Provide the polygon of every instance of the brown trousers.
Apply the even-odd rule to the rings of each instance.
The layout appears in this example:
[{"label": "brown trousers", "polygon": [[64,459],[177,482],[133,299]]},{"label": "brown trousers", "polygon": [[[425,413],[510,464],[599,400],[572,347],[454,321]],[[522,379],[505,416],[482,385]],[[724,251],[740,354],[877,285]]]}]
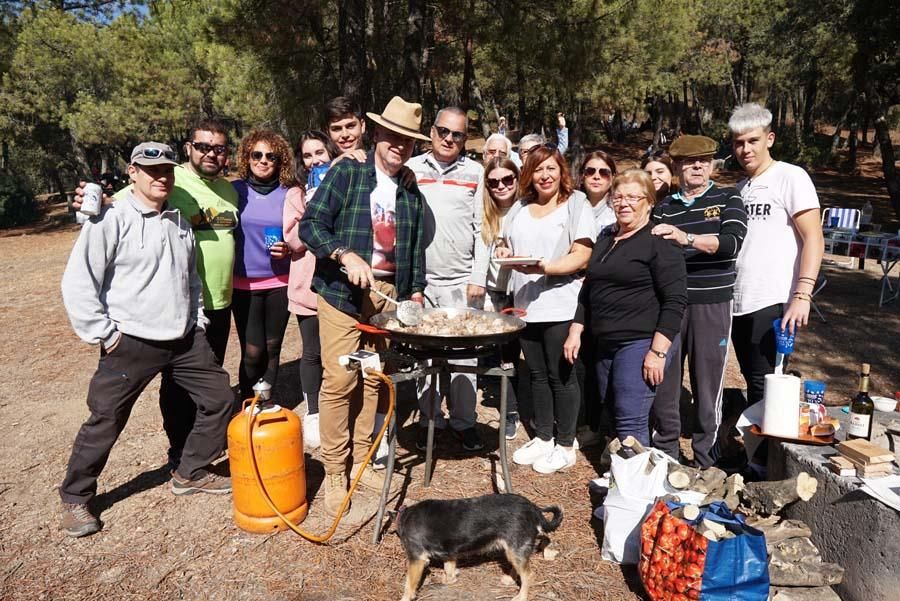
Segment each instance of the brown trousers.
[{"label": "brown trousers", "polygon": [[[361,349],[383,353],[389,342],[383,337],[366,335],[355,328],[358,322],[366,323],[370,317],[385,310],[386,301],[370,293],[364,297],[359,319],[336,309],[323,298],[318,298],[318,311],[323,379],[319,400],[320,418],[321,458],[327,474],[345,473],[348,469],[347,460],[352,451],[353,464],[362,462],[370,448],[376,410],[379,406],[379,396],[383,396],[381,406],[387,407],[387,391],[381,381],[370,378],[363,380],[360,371],[351,371],[338,363],[338,358]],[[395,285],[384,281],[376,281],[377,289],[390,297],[395,298]]]}]

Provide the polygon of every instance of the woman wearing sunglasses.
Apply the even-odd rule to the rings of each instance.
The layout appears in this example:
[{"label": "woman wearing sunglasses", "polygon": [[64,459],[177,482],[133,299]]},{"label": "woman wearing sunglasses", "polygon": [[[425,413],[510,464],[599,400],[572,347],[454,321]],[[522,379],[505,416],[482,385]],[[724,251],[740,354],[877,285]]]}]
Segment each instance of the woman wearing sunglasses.
[{"label": "woman wearing sunglasses", "polygon": [[274,386],[276,381],[282,343],[289,315],[288,304],[288,289],[291,264],[291,250],[284,240],[283,228],[286,196],[294,181],[293,154],[285,139],[272,130],[252,130],[241,142],[237,154],[239,179],[232,183],[237,192],[240,224],[235,234],[236,244],[232,309],[241,349],[239,380],[241,399],[253,396],[252,386],[261,379]]},{"label": "woman wearing sunglasses", "polygon": [[298,224],[317,186],[334,157],[340,155],[339,151],[328,135],[320,131],[304,131],[294,150],[294,176],[298,185],[288,189],[284,204],[284,240],[291,252],[291,258],[287,292],[289,312],[296,315],[302,342],[302,355],[300,361],[300,371],[302,395],[307,404],[303,422],[304,445],[310,449],[318,448],[320,443],[318,398],[322,379],[322,369],[316,294],[311,287],[316,262],[314,254],[306,251],[306,246],[299,237]]},{"label": "woman wearing sunglasses", "polygon": [[656,192],[657,201],[661,202],[667,195],[674,192],[676,188],[672,184],[674,169],[672,159],[666,151],[661,150],[647,156],[641,161],[640,168],[649,174]]},{"label": "woman wearing sunglasses", "polygon": [[526,310],[526,327],[520,339],[531,381],[536,436],[513,454],[513,460],[520,465],[531,465],[538,473],[551,473],[571,467],[576,461],[574,442],[580,401],[580,392],[574,368],[563,359],[563,344],[576,308],[582,279],[576,275],[586,267],[596,234],[588,203],[583,193],[576,191],[567,164],[557,149],[540,146],[531,151],[520,176],[519,189],[520,198],[509,211],[504,229],[505,246],[498,247],[495,254],[501,258],[515,256],[540,258],[536,265],[517,265],[512,267],[511,282],[515,307]]},{"label": "woman wearing sunglasses", "polygon": [[579,171],[580,179],[580,188],[586,195],[591,205],[597,232],[599,233],[605,228],[615,223],[615,214],[612,208],[608,203],[608,199],[612,178],[617,174],[615,162],[605,151],[594,151],[586,156]]},{"label": "woman wearing sunglasses", "polygon": [[[515,203],[518,192],[519,169],[510,157],[496,157],[488,160],[485,167],[484,176],[483,213],[481,235],[475,242],[487,250],[481,255],[493,258],[496,247],[503,244],[502,232],[511,206]],[[499,311],[512,306],[512,298],[509,292],[509,270],[503,269],[494,261],[490,260],[486,269],[486,292],[484,306],[485,311]],[[519,424],[517,401],[515,391],[516,385],[508,388],[507,406],[506,437],[509,441],[515,439]],[[517,341],[512,341],[501,348],[501,362],[514,364],[518,362],[521,348]]]},{"label": "woman wearing sunglasses", "polygon": [[565,359],[574,364],[580,353],[583,334],[587,325],[594,347],[594,366],[599,387],[597,392],[602,403],[611,405],[613,411],[616,435],[620,438],[630,435],[646,446],[650,445],[648,421],[657,386],[662,382],[665,369],[671,358],[679,354],[679,333],[687,299],[686,272],[682,249],[674,242],[652,235],[651,211],[656,201],[656,193],[649,174],[639,169],[630,169],[614,177],[609,200],[617,216],[613,232],[598,239],[592,253],[578,303],[578,309],[565,343]]}]

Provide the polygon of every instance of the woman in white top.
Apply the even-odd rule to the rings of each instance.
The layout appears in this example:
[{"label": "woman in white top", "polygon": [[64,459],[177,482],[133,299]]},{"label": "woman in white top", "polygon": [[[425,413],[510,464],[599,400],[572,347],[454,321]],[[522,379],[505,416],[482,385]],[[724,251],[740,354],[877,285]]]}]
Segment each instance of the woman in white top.
[{"label": "woman in white top", "polygon": [[617,173],[615,161],[606,152],[599,150],[591,153],[586,156],[579,171],[580,189],[585,193],[592,208],[596,230],[598,234],[605,228],[616,222],[615,212],[609,204],[608,200],[612,179]]},{"label": "woman in white top", "polygon": [[[518,194],[519,169],[510,157],[496,157],[487,161],[484,174],[483,215],[480,239],[476,239],[476,244],[481,244],[489,250],[483,254],[491,258],[486,269],[486,292],[484,306],[485,311],[500,311],[512,306],[512,297],[509,291],[510,270],[502,268],[493,260],[494,250],[498,244],[503,244],[502,232],[510,209],[515,202]],[[519,419],[515,385],[508,388],[506,430],[505,435],[508,440],[515,439],[519,424]],[[502,346],[500,354],[502,364],[517,363],[521,349],[519,342],[515,340]]]},{"label": "woman in white top", "polygon": [[[511,282],[515,307],[526,310],[525,320],[527,325],[520,339],[531,380],[536,437],[514,453],[513,460],[520,465],[532,465],[535,471],[548,474],[575,464],[575,433],[580,401],[580,392],[574,368],[563,358],[563,345],[576,308],[582,281],[577,275],[587,264],[596,235],[593,219],[585,218],[592,210],[583,193],[576,191],[567,164],[557,149],[541,146],[530,152],[520,177],[519,188],[520,198],[509,211],[503,234],[505,246],[496,248],[497,257],[523,256],[540,259],[536,265],[512,267]],[[558,429],[554,440],[554,422]]]}]

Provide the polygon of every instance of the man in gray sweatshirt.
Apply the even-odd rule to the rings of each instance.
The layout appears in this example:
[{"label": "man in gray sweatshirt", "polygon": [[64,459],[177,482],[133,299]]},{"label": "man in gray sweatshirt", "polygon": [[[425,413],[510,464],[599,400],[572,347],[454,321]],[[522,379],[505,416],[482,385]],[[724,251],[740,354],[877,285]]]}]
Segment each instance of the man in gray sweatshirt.
[{"label": "man in gray sweatshirt", "polygon": [[[476,251],[482,250],[482,245],[476,246],[475,240],[480,234],[482,215],[482,199],[478,192],[484,167],[464,154],[468,121],[466,113],[457,107],[447,107],[438,112],[430,133],[432,148],[430,152],[411,158],[406,165],[415,173],[419,189],[425,197],[426,205],[425,231],[426,255],[425,261],[427,285],[424,296],[438,307],[453,308],[482,308],[484,299],[486,260],[480,261],[475,257]],[[449,399],[450,426],[468,452],[483,448],[475,428],[476,378],[471,374],[454,373],[451,379]],[[443,430],[447,422],[437,402],[436,377],[432,377],[430,385],[424,378],[419,384],[419,404],[423,427],[428,415],[435,412],[435,426]],[[417,447],[423,450],[426,438],[424,427],[418,436]],[[458,360],[457,364],[476,365],[477,360]],[[482,265],[482,273],[472,273],[475,265]]]},{"label": "man in gray sweatshirt", "polygon": [[202,287],[197,271],[194,238],[190,222],[166,202],[173,188],[176,154],[166,145],[148,142],[135,147],[127,172],[135,186],[125,199],[103,208],[102,213],[85,223],[69,259],[62,281],[63,301],[75,333],[86,342],[100,345],[100,360],[89,386],[87,402],[91,415],[76,435],[65,478],[59,490],[64,507],[62,528],[68,536],[79,537],[99,531],[101,525],[86,506],[96,493],[97,479],[140,394],[156,375],[166,370],[180,387],[187,391],[198,408],[193,428],[188,436],[179,466],[172,473],[172,492],[178,496],[199,492],[226,494],[232,490],[230,480],[205,469],[223,452],[233,398],[228,375],[217,363],[204,334],[207,320],[203,312]]}]

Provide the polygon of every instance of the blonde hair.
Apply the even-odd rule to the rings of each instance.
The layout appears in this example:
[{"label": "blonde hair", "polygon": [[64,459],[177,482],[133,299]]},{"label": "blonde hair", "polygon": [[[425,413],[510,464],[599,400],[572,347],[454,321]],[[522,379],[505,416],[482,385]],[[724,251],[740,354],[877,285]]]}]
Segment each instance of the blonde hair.
[{"label": "blonde hair", "polygon": [[649,173],[641,169],[631,168],[616,175],[612,182],[610,190],[610,195],[614,194],[617,188],[621,185],[635,183],[639,185],[643,188],[643,193],[651,206],[655,206],[657,199],[656,191]]},{"label": "blonde hair", "polygon": [[506,157],[495,157],[486,164],[484,172],[483,213],[481,231],[482,238],[486,245],[490,246],[493,241],[499,236],[500,232],[501,209],[497,205],[490,193],[489,187],[487,183],[488,174],[495,169],[502,168],[512,171],[518,180],[520,174],[519,170],[515,163],[510,159]]}]

